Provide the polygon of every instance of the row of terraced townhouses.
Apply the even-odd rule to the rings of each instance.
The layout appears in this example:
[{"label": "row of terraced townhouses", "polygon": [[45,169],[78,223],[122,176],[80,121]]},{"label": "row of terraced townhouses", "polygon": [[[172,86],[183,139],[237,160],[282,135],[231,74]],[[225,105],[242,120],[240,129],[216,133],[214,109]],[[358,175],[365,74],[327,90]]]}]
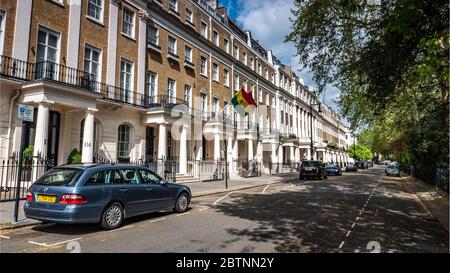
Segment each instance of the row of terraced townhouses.
[{"label": "row of terraced townhouses", "polygon": [[[270,174],[296,170],[301,160],[312,158],[345,165],[350,160],[346,150],[349,144],[350,133],[337,114],[325,105],[318,106],[318,99],[288,65],[282,64],[271,51],[264,48],[248,30],[243,30],[227,16],[225,8],[219,7],[216,0],[0,0],[0,162],[15,157],[20,146],[21,135],[25,134],[25,147],[33,147],[33,156],[46,159],[56,165],[66,164],[74,148],[81,152],[81,162],[140,162],[144,164],[167,160],[174,162],[176,175],[200,179],[217,178],[217,169],[227,159],[230,175],[246,175],[240,170],[248,170],[257,162],[259,172]],[[232,107],[226,107],[232,97],[243,86],[251,89],[258,106],[254,112],[244,118],[237,116]],[[18,104],[34,106],[34,121],[23,124],[17,119]],[[198,121],[203,129],[195,129],[194,122],[176,126],[176,138],[173,130],[180,116]],[[179,111],[173,111],[180,105],[186,106]],[[232,129],[224,131],[223,123]],[[202,169],[207,163],[212,169]],[[310,148],[312,138],[313,152]]]}]

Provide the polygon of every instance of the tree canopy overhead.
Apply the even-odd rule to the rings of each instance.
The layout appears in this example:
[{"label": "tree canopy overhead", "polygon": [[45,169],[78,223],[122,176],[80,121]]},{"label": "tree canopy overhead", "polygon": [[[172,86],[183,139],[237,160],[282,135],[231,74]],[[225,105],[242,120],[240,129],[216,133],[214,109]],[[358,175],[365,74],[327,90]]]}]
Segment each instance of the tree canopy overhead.
[{"label": "tree canopy overhead", "polygon": [[353,128],[362,127],[370,128],[373,148],[378,148],[374,152],[390,153],[394,151],[416,162],[425,155],[436,160],[445,160],[448,156],[448,129],[449,51],[449,1],[439,0],[295,0],[295,7],[292,11],[292,31],[285,39],[295,44],[301,64],[312,71],[321,92],[327,84],[332,84],[339,88],[341,92],[338,102],[341,108],[341,113],[346,116]]}]

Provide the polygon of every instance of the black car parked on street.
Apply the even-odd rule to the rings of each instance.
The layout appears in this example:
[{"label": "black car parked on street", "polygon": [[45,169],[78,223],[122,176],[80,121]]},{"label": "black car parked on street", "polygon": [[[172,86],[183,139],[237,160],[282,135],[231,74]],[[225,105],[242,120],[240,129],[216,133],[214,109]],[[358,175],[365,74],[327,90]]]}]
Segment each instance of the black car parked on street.
[{"label": "black car parked on street", "polygon": [[306,178],[316,178],[320,180],[324,179],[323,178],[327,179],[327,175],[326,166],[322,161],[314,160],[306,160],[308,161],[303,161],[300,167],[300,171],[299,176],[300,174],[300,180],[302,180]]}]

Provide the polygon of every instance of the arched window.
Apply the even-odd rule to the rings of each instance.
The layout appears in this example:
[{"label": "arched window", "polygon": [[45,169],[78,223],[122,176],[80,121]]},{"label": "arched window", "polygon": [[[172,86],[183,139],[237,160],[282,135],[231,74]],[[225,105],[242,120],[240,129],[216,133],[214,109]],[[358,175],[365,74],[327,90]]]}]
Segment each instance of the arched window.
[{"label": "arched window", "polygon": [[127,124],[123,124],[118,127],[118,146],[117,157],[119,161],[129,161],[130,155],[129,157],[130,151],[130,128]]}]

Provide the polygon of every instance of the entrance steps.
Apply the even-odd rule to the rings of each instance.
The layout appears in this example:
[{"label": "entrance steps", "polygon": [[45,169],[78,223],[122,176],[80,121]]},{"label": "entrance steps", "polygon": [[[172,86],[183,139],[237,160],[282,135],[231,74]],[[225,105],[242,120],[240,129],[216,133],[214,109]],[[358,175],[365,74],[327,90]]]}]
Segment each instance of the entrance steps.
[{"label": "entrance steps", "polygon": [[188,183],[199,182],[199,179],[194,177],[190,175],[185,174],[181,174],[177,173],[176,176],[176,183]]}]

